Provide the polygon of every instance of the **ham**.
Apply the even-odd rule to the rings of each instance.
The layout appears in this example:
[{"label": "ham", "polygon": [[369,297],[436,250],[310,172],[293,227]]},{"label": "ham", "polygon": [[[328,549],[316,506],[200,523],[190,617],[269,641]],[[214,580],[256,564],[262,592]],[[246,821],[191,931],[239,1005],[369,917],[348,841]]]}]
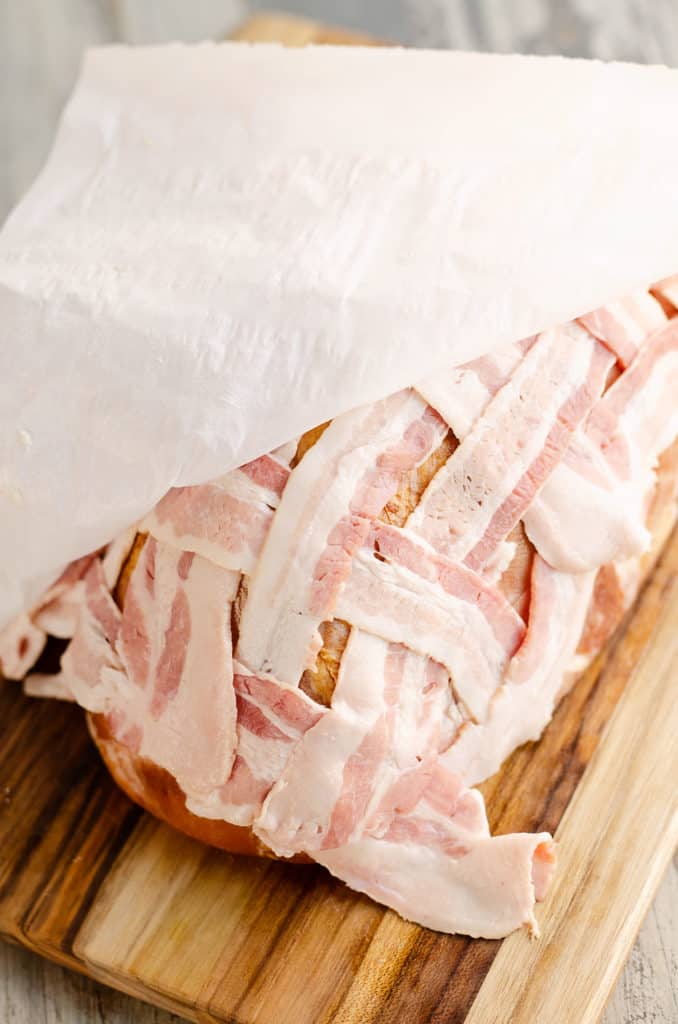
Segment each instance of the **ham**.
[{"label": "ham", "polygon": [[353,551],[357,548],[370,519],[377,517],[407,472],[423,462],[441,444],[447,429],[441,419],[410,389],[335,419],[291,475],[253,575],[240,625],[238,656],[253,672],[271,674],[281,681],[295,686],[305,668],[312,667],[321,644],[318,628],[323,619],[331,618],[341,582],[349,573]]}]

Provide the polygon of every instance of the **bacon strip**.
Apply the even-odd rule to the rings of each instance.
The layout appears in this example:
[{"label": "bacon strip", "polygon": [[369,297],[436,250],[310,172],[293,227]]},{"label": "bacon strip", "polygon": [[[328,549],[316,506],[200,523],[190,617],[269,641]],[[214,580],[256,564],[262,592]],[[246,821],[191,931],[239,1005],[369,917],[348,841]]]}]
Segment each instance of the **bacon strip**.
[{"label": "bacon strip", "polygon": [[465,438],[492,398],[508,381],[523,357],[535,341],[529,338],[528,342],[507,346],[495,354],[482,357],[462,366],[426,379],[417,384],[416,389],[422,396],[441,416],[450,427],[458,441]]},{"label": "bacon strip", "polygon": [[[678,323],[664,324],[664,307],[646,294],[592,313],[581,321],[533,338],[397,395],[334,420],[291,474],[292,444],[210,484],[172,490],[139,528],[150,533],[128,582],[122,614],[110,595],[136,531],[67,572],[26,620],[37,648],[46,628],[75,632],[58,676],[28,680],[27,690],[69,698],[105,715],[112,734],[132,751],[168,770],[182,788],[191,812],[251,827],[279,854],[308,853],[350,884],[428,926],[496,938],[524,923],[535,929],[534,902],[543,896],[554,867],[553,844],[548,834],[491,837],[481,795],[466,787],[494,772],[515,746],[537,737],[552,714],[565,674],[581,661],[578,649],[600,559],[639,550],[655,458],[678,431]],[[329,709],[312,702],[297,686],[301,671],[316,658],[319,623],[336,615],[352,626]],[[391,497],[444,439],[449,422],[460,442],[403,529],[377,519]],[[532,558],[529,604],[518,595],[528,626],[494,584],[514,552],[521,517],[541,553]],[[239,658],[234,675],[229,624],[241,571],[252,575],[240,622]],[[623,371],[606,393],[614,353]],[[552,566],[568,557],[580,572],[562,572]],[[623,599],[621,565],[614,584]]]},{"label": "bacon strip", "polygon": [[664,325],[666,317],[660,305],[648,291],[641,291],[633,295],[609,304],[579,318],[579,323],[608,348],[614,354],[621,366],[625,368],[633,361],[641,346],[650,334]]},{"label": "bacon strip", "polygon": [[467,785],[474,785],[493,774],[513,750],[524,742],[538,739],[552,715],[565,673],[573,662],[593,592],[595,572],[575,574],[556,572],[538,554],[533,561],[528,629],[524,640],[509,665],[504,685],[498,689],[489,706],[486,719],[480,723],[467,723],[441,758],[446,768],[461,775]]},{"label": "bacon strip", "polygon": [[[354,557],[349,578],[337,601],[337,615],[362,630],[396,643],[402,643],[422,656],[430,657],[445,666],[453,681],[455,691],[472,716],[480,720],[485,716],[489,700],[501,682],[510,658],[520,644],[524,631],[522,620],[499,592],[483,583],[477,575],[464,567],[442,559],[426,558],[424,548],[405,537],[397,538],[387,550],[398,561],[382,561],[369,547],[360,549]],[[415,558],[418,550],[425,555],[421,563]]]},{"label": "bacon strip", "polygon": [[84,577],[93,561],[98,558],[98,551],[71,562],[34,606],[19,616],[0,632],[0,676],[10,679],[22,679],[37,661],[45,646],[48,634],[63,638],[71,638],[74,634],[84,597]]},{"label": "bacon strip", "polygon": [[477,836],[455,827],[454,820],[436,821],[435,832],[441,837],[435,844],[431,842],[430,817],[398,819],[390,837],[375,837],[367,834],[339,848],[319,851],[313,857],[353,888],[394,909],[404,918],[443,932],[460,932],[473,937],[500,938],[517,928],[526,926],[535,934],[539,934],[534,912],[535,899],[542,897],[547,887],[554,860],[552,839],[548,833]]},{"label": "bacon strip", "polygon": [[101,561],[96,559],[84,577],[84,598],[75,633],[61,660],[61,671],[65,684],[77,702],[90,711],[107,713],[126,690],[126,680],[114,647],[119,634],[121,617],[107,587]]},{"label": "bacon strip", "polygon": [[236,751],[236,706],[233,684],[230,615],[240,576],[189,552],[180,552],[149,537],[128,583],[120,626],[118,650],[127,676],[126,694],[117,706],[139,728],[139,752],[172,773],[188,797],[200,798],[228,780]]},{"label": "bacon strip", "polygon": [[289,466],[270,454],[207,484],[172,489],[142,522],[140,529],[178,550],[197,553],[223,568],[246,573],[251,572],[259,555],[289,475]]},{"label": "bacon strip", "polygon": [[[524,513],[523,519],[531,541],[553,566],[564,571],[585,571],[615,559],[637,556],[647,545],[649,536],[644,521],[644,500],[653,480],[646,475],[626,488],[600,457],[598,447],[586,434],[584,424],[579,424],[562,458]],[[507,382],[525,350],[529,350],[533,340],[518,346],[510,346],[500,363],[498,356],[485,357],[455,371],[450,383],[440,375],[419,385],[419,390],[452,426],[458,439],[463,440],[484,411],[494,394]],[[648,301],[655,305],[645,309],[644,323],[666,322],[659,304],[648,295]],[[492,570],[493,559],[484,565],[486,575]],[[644,299],[636,298],[641,314],[644,307]]]},{"label": "bacon strip", "polygon": [[676,309],[678,309],[678,275],[673,275],[657,283],[652,289],[655,294],[668,301]]},{"label": "bacon strip", "polygon": [[671,443],[678,430],[678,318],[667,322],[664,328],[654,334],[642,348],[626,372],[617,379],[590,415],[586,425],[587,436],[592,439],[619,480],[629,480],[638,468],[641,472]]},{"label": "bacon strip", "polygon": [[52,674],[32,673],[26,677],[23,687],[24,694],[29,697],[40,698],[49,698],[72,702],[74,699],[63,672]]},{"label": "bacon strip", "polygon": [[576,438],[578,456],[575,467],[566,460],[557,468],[525,514],[524,523],[529,538],[551,565],[563,571],[586,571],[614,561],[639,556],[647,547],[651,538],[645,524],[648,497],[655,486],[655,461],[678,431],[678,325],[675,320],[668,322],[645,343],[627,370],[616,380],[593,410]]},{"label": "bacon strip", "polygon": [[242,666],[236,665],[234,684],[237,706],[237,751],[230,776],[226,782],[208,795],[187,799],[187,806],[193,813],[241,825],[251,825],[260,812],[264,799],[283,771],[288,758],[301,737],[322,718],[325,711],[298,689],[267,679],[260,679],[247,674]]},{"label": "bacon strip", "polygon": [[5,627],[0,633],[0,676],[9,679],[21,680],[38,659],[44,648],[47,638],[45,631],[34,624],[28,614],[22,613]]},{"label": "bacon strip", "polygon": [[436,474],[407,525],[421,535],[441,553],[477,569],[483,566],[522,516],[561,458],[573,433],[602,392],[612,357],[582,329],[573,324],[541,334],[518,366],[509,382],[496,393],[479,419],[441,470]]},{"label": "bacon strip", "polygon": [[440,715],[439,705],[422,731],[413,726],[425,694],[420,666],[407,651],[355,633],[346,651],[332,708],[305,736],[289,760],[279,783],[271,790],[254,830],[278,853],[288,855],[303,849],[349,884],[427,926],[494,938],[524,924],[536,929],[533,907],[537,894],[542,895],[549,879],[544,864],[553,860],[551,839],[548,833],[490,838],[480,794],[468,791],[457,778],[435,765],[435,721]]},{"label": "bacon strip", "polygon": [[338,590],[350,567],[352,553],[361,541],[363,521],[377,516],[398,488],[405,474],[422,463],[443,440],[447,427],[413,391],[406,391],[335,419],[303,459],[290,478],[252,578],[240,625],[238,656],[255,673],[271,673],[278,679],[294,686],[305,668],[312,666],[321,644],[318,628],[323,619],[331,617]]},{"label": "bacon strip", "polygon": [[430,763],[441,741],[441,730],[452,701],[446,674],[437,666],[400,647],[363,634],[353,633],[345,651],[331,707],[296,747],[279,781],[269,795],[255,827],[261,838],[280,854],[289,855],[301,849],[311,852],[341,844],[361,832],[368,818],[382,826],[389,820],[388,807],[395,800],[417,802],[422,783],[414,777],[424,761]]}]

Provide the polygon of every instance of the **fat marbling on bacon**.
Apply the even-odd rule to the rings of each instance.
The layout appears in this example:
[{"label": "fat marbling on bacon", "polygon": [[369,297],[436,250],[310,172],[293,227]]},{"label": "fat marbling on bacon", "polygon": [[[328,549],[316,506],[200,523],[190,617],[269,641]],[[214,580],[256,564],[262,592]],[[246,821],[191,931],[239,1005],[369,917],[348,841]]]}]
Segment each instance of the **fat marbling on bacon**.
[{"label": "fat marbling on bacon", "polygon": [[[69,567],[41,601],[0,636],[3,674],[20,678],[38,657],[48,633],[70,638],[59,677],[29,677],[28,691],[69,697],[105,718],[115,740],[173,775],[192,814],[247,827],[278,856],[309,856],[343,880],[414,921],[445,931],[497,938],[524,924],[536,931],[534,904],[545,895],[554,866],[554,843],[547,833],[491,836],[480,792],[469,788],[495,772],[513,749],[543,732],[568,677],[585,656],[577,653],[602,576],[628,603],[634,567],[651,540],[647,524],[659,457],[678,435],[678,277],[633,296],[337,418],[309,445],[288,445],[208,484],[171,490],[132,533]],[[302,683],[326,644],[325,625],[340,625],[344,646],[333,691],[326,702]],[[518,552],[517,529],[532,541],[530,570],[518,595],[506,587]],[[388,511],[407,487],[414,497],[399,518]]]}]

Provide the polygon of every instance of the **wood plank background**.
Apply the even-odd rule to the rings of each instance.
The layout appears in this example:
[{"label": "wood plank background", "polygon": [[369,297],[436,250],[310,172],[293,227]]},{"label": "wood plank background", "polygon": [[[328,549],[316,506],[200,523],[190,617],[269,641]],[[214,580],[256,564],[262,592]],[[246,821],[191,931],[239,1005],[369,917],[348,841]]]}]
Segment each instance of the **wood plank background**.
[{"label": "wood plank background", "polygon": [[[58,113],[75,75],[80,54],[85,45],[116,40],[143,42],[180,38],[188,40],[223,35],[248,13],[268,4],[235,0],[68,0],[0,0],[0,219],[38,170],[46,153]],[[672,0],[434,0],[299,0],[279,5],[321,19],[341,23],[401,42],[501,51],[551,52],[678,64],[678,5]],[[176,1018],[133,1001],[9,946],[0,945],[0,1020],[34,1024],[99,1020],[104,1024],[166,1024]],[[678,1019],[678,1003],[674,985],[678,964],[678,873],[674,865],[663,886],[605,1016],[606,1024],[644,1021],[667,1024]]]}]

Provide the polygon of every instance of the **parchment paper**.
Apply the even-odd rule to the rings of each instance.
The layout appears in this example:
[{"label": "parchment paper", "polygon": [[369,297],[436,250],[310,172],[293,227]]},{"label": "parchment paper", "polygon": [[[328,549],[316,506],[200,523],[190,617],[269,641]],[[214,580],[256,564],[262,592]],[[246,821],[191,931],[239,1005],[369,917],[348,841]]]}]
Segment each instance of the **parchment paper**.
[{"label": "parchment paper", "polygon": [[568,318],[678,270],[678,71],[562,59],[414,51],[203,44],[142,49],[108,48],[89,52],[47,166],[0,234],[0,623],[16,613],[71,559],[97,547],[147,511],[169,487],[213,478],[349,408],[392,392],[445,365],[458,363]]}]

